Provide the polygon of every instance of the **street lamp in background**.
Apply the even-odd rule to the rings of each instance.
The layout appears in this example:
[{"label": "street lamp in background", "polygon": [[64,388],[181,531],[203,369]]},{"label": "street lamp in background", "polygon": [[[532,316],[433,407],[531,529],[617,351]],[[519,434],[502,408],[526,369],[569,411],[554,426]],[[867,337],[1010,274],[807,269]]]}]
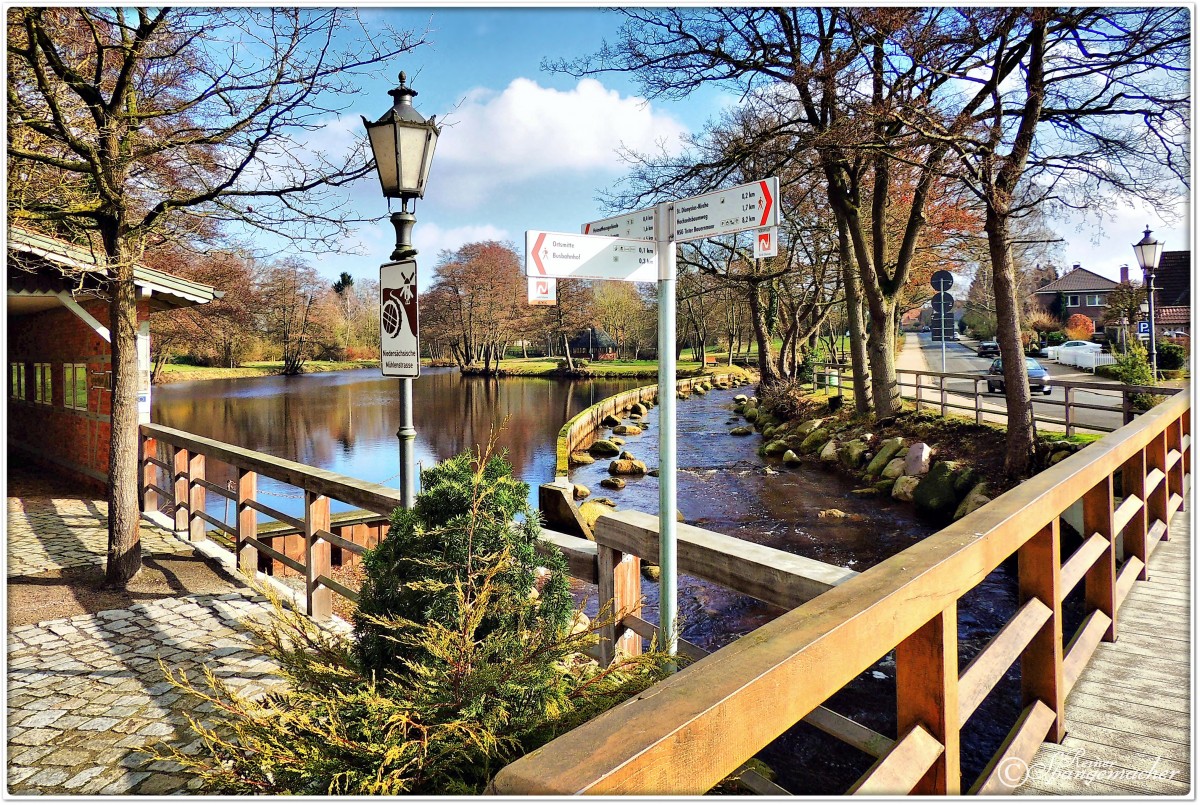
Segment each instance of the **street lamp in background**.
[{"label": "street lamp in background", "polygon": [[[423,198],[436,143],[441,130],[433,117],[427,120],[416,111],[412,104],[416,91],[407,86],[405,72],[399,72],[399,87],[389,91],[395,104],[375,123],[363,117],[384,197],[401,199],[401,211],[391,212],[391,220],[396,231],[397,244],[389,259],[393,262],[381,267],[381,339],[389,333],[383,325],[385,306],[390,303],[394,319],[403,308],[406,320],[393,322],[399,332],[401,323],[410,325],[415,348],[411,366],[391,372],[381,344],[381,369],[386,376],[400,376],[400,425],[397,435],[400,442],[400,484],[403,506],[411,509],[415,495],[414,426],[412,416],[412,378],[419,375],[419,344],[417,340],[416,261],[417,250],[411,246],[411,233],[416,220],[411,207],[417,198]],[[392,293],[400,298],[385,299],[384,271],[400,267],[404,287]]]},{"label": "street lamp in background", "polygon": [[1147,305],[1149,320],[1149,341],[1150,361],[1155,382],[1157,382],[1157,369],[1156,342],[1154,284],[1155,275],[1163,249],[1163,243],[1151,238],[1151,230],[1147,227],[1141,240],[1133,246],[1138,263],[1143,271],[1147,292]]}]

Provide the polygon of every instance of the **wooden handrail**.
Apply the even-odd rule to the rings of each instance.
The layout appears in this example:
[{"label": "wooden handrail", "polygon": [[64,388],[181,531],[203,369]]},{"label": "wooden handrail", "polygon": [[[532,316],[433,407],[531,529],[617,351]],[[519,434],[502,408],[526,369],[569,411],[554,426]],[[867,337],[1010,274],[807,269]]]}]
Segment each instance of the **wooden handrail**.
[{"label": "wooden handrail", "polygon": [[[702,794],[889,652],[920,632],[950,639],[954,628],[928,629],[935,619],[945,625],[959,598],[1035,537],[1057,536],[1057,519],[1070,506],[1089,494],[1090,522],[1098,523],[1096,505],[1107,504],[1106,524],[1095,525],[1108,547],[1085,573],[1093,598],[1100,598],[1095,583],[1106,578],[1115,589],[1116,579],[1102,569],[1112,555],[1112,477],[1136,454],[1147,451],[1147,472],[1166,463],[1165,433],[1174,427],[1177,450],[1183,445],[1179,422],[1190,422],[1190,395],[1185,391],[937,533],[822,594],[501,770],[490,789],[497,794]],[[1111,631],[1112,619],[1100,608],[1094,608],[1061,662],[1039,665],[1055,674],[1056,708],[1096,646]],[[1013,632],[1030,641],[1025,653],[1054,645],[1040,636],[1061,626],[1057,584],[1046,587],[1053,595],[1039,607],[1025,607]],[[943,793],[958,791],[957,724],[949,728],[943,702],[941,724],[923,724],[935,742],[954,740],[954,760],[937,781]],[[953,696],[953,719],[958,720],[958,679],[944,683]],[[1049,719],[1036,707],[1036,725],[1052,725],[1061,714],[1053,708]],[[1163,489],[1158,492],[1163,516],[1170,499]],[[1057,551],[1040,550],[1029,557],[1057,556]],[[1024,733],[1021,747],[1037,745]],[[1062,571],[1056,566],[1048,570],[1053,581]]]}]

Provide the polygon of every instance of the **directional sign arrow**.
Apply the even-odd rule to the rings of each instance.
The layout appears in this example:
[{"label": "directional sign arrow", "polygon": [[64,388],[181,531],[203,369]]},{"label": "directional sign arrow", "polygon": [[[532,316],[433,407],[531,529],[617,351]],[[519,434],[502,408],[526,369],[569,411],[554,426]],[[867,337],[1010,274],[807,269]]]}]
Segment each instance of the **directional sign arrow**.
[{"label": "directional sign arrow", "polygon": [[754,229],[760,229],[778,225],[778,212],[775,200],[778,195],[778,178],[771,178],[697,196],[675,202],[675,238],[680,241],[719,236]]},{"label": "directional sign arrow", "polygon": [[532,276],[589,279],[603,279],[652,282],[658,278],[658,258],[656,244],[646,240],[530,230],[526,232],[526,274]]}]

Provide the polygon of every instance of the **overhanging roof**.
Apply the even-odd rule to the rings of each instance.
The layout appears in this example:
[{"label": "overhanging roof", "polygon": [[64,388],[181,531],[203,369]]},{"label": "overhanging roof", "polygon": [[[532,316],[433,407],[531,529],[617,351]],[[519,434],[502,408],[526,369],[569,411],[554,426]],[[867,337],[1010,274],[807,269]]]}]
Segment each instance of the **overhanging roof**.
[{"label": "overhanging roof", "polygon": [[1076,267],[1060,278],[1051,281],[1032,292],[1038,294],[1063,292],[1100,291],[1106,291],[1111,290],[1117,286],[1117,282],[1080,267]]},{"label": "overhanging roof", "polygon": [[[7,234],[9,311],[27,313],[56,306],[58,292],[68,292],[77,297],[107,298],[104,292],[107,272],[97,264],[96,256],[87,248],[17,226],[9,226]],[[134,280],[141,296],[149,298],[151,310],[164,310],[204,304],[224,295],[209,285],[195,282],[137,264],[134,268]]]}]

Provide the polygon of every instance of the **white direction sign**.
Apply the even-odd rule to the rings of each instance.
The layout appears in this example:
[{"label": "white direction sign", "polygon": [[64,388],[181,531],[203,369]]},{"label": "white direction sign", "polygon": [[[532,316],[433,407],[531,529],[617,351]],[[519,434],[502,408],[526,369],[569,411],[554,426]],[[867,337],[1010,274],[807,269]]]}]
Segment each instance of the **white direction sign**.
[{"label": "white direction sign", "polygon": [[419,320],[417,286],[417,264],[413,259],[381,265],[380,271],[381,372],[384,376],[414,378],[420,376],[419,343]]},{"label": "white direction sign", "polygon": [[527,298],[528,304],[538,306],[552,306],[557,304],[556,295],[556,280],[551,277],[545,277],[527,276],[528,289]]},{"label": "white direction sign", "polygon": [[778,226],[778,178],[771,178],[674,202],[674,234],[677,242],[731,234],[751,229],[759,229]]},{"label": "white direction sign", "polygon": [[552,277],[582,279],[598,279],[652,282],[658,280],[658,258],[655,243],[646,241],[598,235],[586,235],[528,230],[526,234],[526,275],[532,277]]},{"label": "white direction sign", "polygon": [[586,235],[601,235],[624,238],[654,240],[654,222],[655,212],[654,207],[587,223],[582,226],[582,233]]}]

